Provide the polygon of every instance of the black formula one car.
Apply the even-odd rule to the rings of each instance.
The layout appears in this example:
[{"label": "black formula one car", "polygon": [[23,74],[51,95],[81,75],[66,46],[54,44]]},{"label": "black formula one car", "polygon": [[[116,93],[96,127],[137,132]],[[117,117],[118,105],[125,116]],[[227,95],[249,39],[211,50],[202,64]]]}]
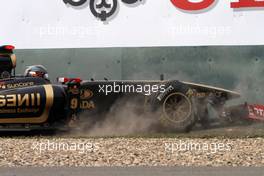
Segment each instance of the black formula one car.
[{"label": "black formula one car", "polygon": [[[139,114],[143,114],[154,119],[157,122],[153,126],[160,130],[189,131],[197,122],[207,126],[208,116],[208,110],[207,105],[210,104],[217,112],[221,113],[223,106],[227,100],[239,97],[239,93],[220,88],[204,85],[174,80],[142,81],[116,81],[112,80],[94,81],[95,80],[84,81],[78,78],[58,78],[58,83],[53,84],[48,80],[47,73],[44,73],[28,69],[26,74],[22,76],[15,75],[16,57],[13,51],[14,47],[8,45],[0,47],[0,130],[4,131],[9,130],[29,130],[62,129],[77,129],[81,126],[88,128],[95,123],[103,120],[107,117],[106,114],[111,111],[113,106],[122,100],[129,102],[133,102],[138,106],[133,106]],[[118,103],[117,110],[122,107],[122,103]],[[43,70],[44,67],[35,66]]]}]

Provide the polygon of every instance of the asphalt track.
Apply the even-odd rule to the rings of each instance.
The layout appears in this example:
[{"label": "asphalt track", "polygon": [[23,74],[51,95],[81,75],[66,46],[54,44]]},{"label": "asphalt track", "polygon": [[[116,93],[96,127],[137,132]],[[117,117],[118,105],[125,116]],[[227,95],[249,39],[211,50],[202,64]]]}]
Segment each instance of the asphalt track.
[{"label": "asphalt track", "polygon": [[116,167],[104,167],[82,168],[36,168],[0,168],[0,175],[3,176],[49,176],[53,175],[60,176],[83,176],[87,175],[92,176],[138,176],[136,175],[152,176],[210,176],[264,176],[264,168],[242,167],[238,167],[234,168],[230,167],[195,167],[197,168],[191,167],[131,167],[127,168],[123,167],[124,168]]}]

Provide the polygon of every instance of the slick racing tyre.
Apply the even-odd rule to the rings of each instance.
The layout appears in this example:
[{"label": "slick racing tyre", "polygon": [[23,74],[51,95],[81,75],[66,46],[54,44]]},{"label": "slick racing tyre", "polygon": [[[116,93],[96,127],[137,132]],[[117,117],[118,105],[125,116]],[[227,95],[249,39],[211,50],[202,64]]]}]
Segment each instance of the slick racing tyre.
[{"label": "slick racing tyre", "polygon": [[157,94],[152,97],[151,106],[152,112],[154,112],[155,116],[158,116],[159,124],[159,130],[163,131],[184,132],[189,132],[197,121],[195,116],[192,97],[188,93],[192,90],[188,86],[178,81],[173,81],[165,84],[165,91]]}]

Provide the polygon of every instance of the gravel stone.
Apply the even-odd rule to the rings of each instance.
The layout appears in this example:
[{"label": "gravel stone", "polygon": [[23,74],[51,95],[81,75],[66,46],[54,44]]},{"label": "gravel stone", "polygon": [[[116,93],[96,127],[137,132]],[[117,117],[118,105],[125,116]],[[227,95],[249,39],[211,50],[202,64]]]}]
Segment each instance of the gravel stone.
[{"label": "gravel stone", "polygon": [[28,138],[0,138],[0,166],[18,167],[23,166],[37,166],[41,167],[46,166],[130,166],[264,166],[264,138],[227,139],[223,139],[211,138],[207,139],[193,138],[95,138],[97,139],[83,138],[79,139],[75,138],[59,138],[32,137]]}]

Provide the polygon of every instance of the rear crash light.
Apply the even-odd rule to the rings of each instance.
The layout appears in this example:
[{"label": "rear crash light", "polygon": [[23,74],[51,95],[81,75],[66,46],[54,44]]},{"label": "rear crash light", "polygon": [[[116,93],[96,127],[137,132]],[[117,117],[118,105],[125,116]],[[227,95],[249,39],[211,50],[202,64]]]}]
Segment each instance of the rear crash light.
[{"label": "rear crash light", "polygon": [[3,47],[7,50],[14,50],[15,48],[15,47],[11,45],[7,45]]}]

